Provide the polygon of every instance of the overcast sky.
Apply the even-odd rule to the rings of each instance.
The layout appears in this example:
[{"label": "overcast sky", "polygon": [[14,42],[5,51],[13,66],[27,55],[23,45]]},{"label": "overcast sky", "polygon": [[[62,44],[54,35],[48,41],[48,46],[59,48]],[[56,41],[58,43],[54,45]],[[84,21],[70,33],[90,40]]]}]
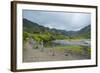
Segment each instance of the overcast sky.
[{"label": "overcast sky", "polygon": [[90,24],[91,24],[91,14],[87,13],[80,13],[76,12],[78,13],[66,12],[58,12],[46,11],[42,11],[28,10],[23,10],[23,18],[25,18],[29,20],[37,23],[46,27],[60,29],[61,30],[72,31],[76,31],[81,29]]}]

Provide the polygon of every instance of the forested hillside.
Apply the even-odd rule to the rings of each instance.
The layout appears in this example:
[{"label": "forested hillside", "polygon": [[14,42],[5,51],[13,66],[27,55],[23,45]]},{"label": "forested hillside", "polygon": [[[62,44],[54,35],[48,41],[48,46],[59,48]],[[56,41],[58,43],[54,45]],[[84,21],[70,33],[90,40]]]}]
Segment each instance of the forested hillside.
[{"label": "forested hillside", "polygon": [[51,29],[48,27],[41,26],[40,24],[30,21],[26,19],[23,19],[23,25],[24,33],[28,35],[29,34],[34,34],[34,35],[38,34],[36,35],[40,34],[38,35],[43,34],[40,36],[45,35],[47,38],[48,34],[50,39],[51,37],[49,36],[52,36],[53,39],[65,39],[76,38],[80,38],[89,39],[90,37],[91,28],[90,27],[92,26],[89,25],[85,27],[78,31],[69,31],[54,29],[56,28]]}]

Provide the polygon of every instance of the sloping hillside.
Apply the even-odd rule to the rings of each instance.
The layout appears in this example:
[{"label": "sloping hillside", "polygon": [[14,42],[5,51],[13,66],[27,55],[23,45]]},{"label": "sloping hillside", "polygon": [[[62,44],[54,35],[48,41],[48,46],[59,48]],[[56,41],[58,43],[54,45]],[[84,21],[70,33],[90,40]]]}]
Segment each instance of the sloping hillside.
[{"label": "sloping hillside", "polygon": [[90,36],[91,29],[91,26],[89,25],[85,27],[78,31],[69,31],[54,29],[56,28],[51,29],[47,27],[45,27],[41,25],[39,25],[39,24],[26,19],[23,19],[23,27],[24,31],[28,32],[29,33],[43,33],[47,32],[54,35],[61,35],[61,37],[64,36],[71,37],[84,38],[90,38],[91,34]]}]

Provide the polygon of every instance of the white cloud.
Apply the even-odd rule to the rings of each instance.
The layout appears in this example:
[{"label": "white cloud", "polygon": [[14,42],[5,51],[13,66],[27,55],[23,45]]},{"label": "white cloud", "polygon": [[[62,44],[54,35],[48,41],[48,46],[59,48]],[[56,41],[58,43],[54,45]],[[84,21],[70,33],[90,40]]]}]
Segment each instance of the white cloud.
[{"label": "white cloud", "polygon": [[39,23],[39,24],[50,28],[54,28],[63,30],[72,31],[80,30],[82,28],[90,24],[91,24],[91,14],[87,13],[73,13],[69,12],[71,13],[65,12],[57,12],[43,11],[37,11],[27,10],[23,10],[23,17],[28,19],[34,22]]}]

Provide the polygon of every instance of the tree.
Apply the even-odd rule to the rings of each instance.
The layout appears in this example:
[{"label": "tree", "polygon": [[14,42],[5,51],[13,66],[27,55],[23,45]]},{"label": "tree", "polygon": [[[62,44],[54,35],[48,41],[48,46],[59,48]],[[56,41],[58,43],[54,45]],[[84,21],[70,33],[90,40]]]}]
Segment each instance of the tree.
[{"label": "tree", "polygon": [[44,34],[40,33],[36,34],[37,33],[33,34],[32,38],[39,43],[42,47],[41,46],[41,51],[43,51],[45,46],[53,40],[55,39],[51,33],[47,32],[43,33]]}]

